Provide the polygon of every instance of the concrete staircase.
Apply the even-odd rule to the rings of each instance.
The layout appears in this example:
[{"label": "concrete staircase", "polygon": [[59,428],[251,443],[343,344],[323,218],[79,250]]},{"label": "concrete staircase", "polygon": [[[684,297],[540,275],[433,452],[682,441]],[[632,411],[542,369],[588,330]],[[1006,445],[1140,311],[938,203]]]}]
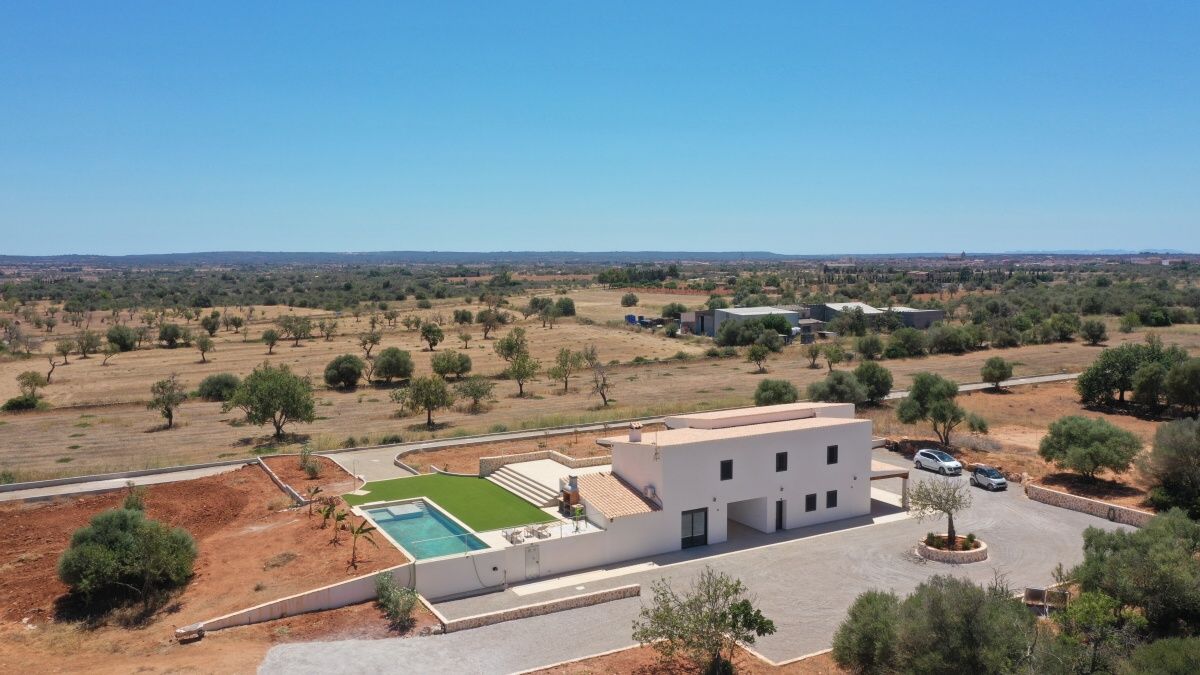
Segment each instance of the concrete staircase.
[{"label": "concrete staircase", "polygon": [[529,478],[507,466],[504,466],[487,476],[488,480],[504,488],[540,508],[551,506],[555,504],[559,496],[557,492]]}]

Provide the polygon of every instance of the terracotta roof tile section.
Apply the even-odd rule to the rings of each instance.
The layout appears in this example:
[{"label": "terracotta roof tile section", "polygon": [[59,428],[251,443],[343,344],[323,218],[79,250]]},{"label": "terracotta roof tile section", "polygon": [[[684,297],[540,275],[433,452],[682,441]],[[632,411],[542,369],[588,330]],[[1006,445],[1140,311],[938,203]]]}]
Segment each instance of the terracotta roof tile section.
[{"label": "terracotta roof tile section", "polygon": [[623,480],[611,473],[593,473],[578,476],[579,496],[611,520],[622,517],[654,512],[661,509],[658,505],[642,496],[639,492]]}]

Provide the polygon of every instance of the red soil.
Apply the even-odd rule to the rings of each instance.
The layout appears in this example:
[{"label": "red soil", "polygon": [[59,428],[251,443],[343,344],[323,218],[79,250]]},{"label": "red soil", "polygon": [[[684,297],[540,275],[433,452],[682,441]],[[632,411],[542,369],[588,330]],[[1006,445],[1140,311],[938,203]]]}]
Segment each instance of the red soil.
[{"label": "red soil", "polygon": [[[330,543],[332,529],[320,530],[319,517],[308,518],[304,509],[289,509],[291,503],[258,466],[247,466],[234,471],[200,479],[150,486],[145,497],[147,516],[188,530],[196,540],[199,551],[192,581],[160,613],[133,629],[111,621],[92,629],[55,618],[55,604],[68,590],[56,577],[56,562],[67,546],[72,532],[100,511],[120,506],[124,492],[101,494],[40,503],[0,504],[0,526],[6,534],[0,540],[0,671],[38,661],[40,671],[91,669],[125,673],[137,667],[152,671],[185,667],[185,662],[202,671],[221,670],[205,646],[209,638],[193,645],[178,645],[173,638],[174,628],[404,562],[401,552],[381,541],[379,548],[360,544],[358,569],[349,567],[350,547],[348,535],[342,533],[339,544]],[[298,627],[319,635],[323,619],[300,619]],[[251,635],[267,635],[260,629],[235,629]],[[338,479],[337,472],[328,470],[329,479]]]}]

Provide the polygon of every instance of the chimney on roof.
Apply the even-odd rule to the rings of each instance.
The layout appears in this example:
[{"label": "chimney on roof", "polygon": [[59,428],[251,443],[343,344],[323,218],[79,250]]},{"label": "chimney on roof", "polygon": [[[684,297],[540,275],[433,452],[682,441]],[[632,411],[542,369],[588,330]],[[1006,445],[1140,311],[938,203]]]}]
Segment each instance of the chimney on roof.
[{"label": "chimney on roof", "polygon": [[642,437],[642,425],[637,422],[632,422],[629,427],[629,442],[634,442],[632,443],[640,442]]}]

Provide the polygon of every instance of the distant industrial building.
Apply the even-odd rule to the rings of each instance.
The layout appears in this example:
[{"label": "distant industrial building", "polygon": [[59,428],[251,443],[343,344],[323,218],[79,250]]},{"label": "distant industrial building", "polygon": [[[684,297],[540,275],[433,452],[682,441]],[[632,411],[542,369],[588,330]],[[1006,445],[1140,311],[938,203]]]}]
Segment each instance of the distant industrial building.
[{"label": "distant industrial building", "polygon": [[845,312],[859,310],[866,316],[878,315],[890,312],[895,314],[905,326],[921,329],[929,328],[932,324],[945,319],[945,311],[938,309],[921,309],[902,306],[895,306],[885,309],[880,309],[861,302],[843,302],[808,305],[808,309],[812,318],[829,323]]},{"label": "distant industrial building", "polygon": [[784,336],[790,340],[797,337],[804,343],[811,342],[824,323],[809,316],[808,307],[775,307],[761,306],[684,312],[680,317],[680,328],[684,332],[711,337],[715,337],[723,324],[730,321],[737,322],[769,316],[782,316],[791,328],[791,334]]}]

